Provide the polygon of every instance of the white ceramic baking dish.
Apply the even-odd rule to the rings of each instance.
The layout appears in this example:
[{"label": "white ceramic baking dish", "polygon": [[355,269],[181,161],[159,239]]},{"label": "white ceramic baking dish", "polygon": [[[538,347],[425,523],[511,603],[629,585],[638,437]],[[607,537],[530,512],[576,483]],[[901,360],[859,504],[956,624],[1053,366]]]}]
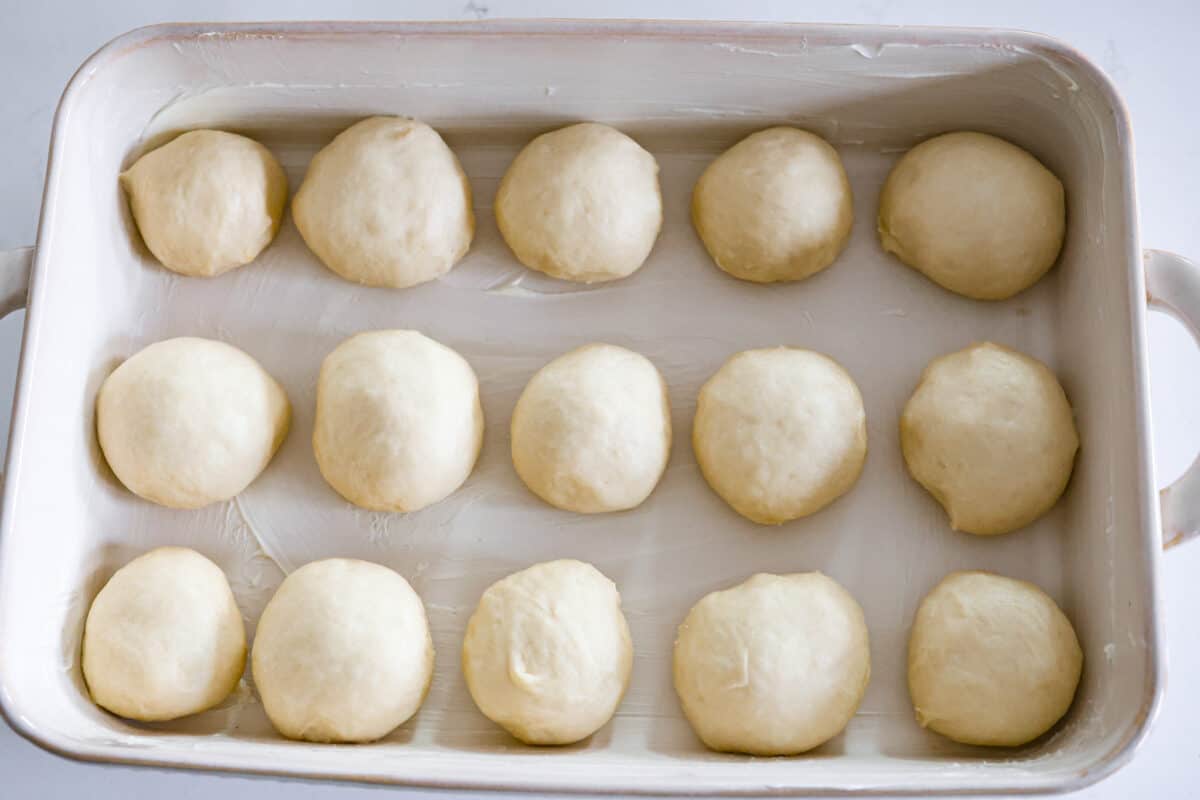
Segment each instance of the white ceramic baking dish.
[{"label": "white ceramic baking dish", "polygon": [[[1037,35],[1004,31],[704,23],[490,22],[159,26],[126,34],[91,57],[66,89],[55,122],[8,455],[0,548],[0,698],[11,725],[44,748],[83,759],[448,787],[679,794],[936,793],[1064,790],[1091,783],[1127,760],[1145,734],[1162,692],[1164,659],[1156,576],[1163,535],[1150,451],[1144,324],[1147,299],[1200,321],[1200,272],[1175,256],[1139,249],[1128,116],[1106,77],[1070,48]],[[169,542],[194,546],[223,565],[250,625],[284,573],[314,558],[339,555],[380,560],[407,575],[428,604],[438,655],[434,686],[420,714],[379,744],[350,747],[288,743],[271,732],[248,680],[222,708],[180,722],[134,726],[90,704],[78,670],[80,625],[92,596],[114,569],[141,550]],[[290,222],[258,263],[214,280],[181,279],[156,265],[140,243],[117,185],[117,173],[147,148],[185,127],[222,126],[257,136],[281,157],[295,189],[312,153],[348,122],[373,113],[411,114],[437,126],[460,156],[475,190],[480,231],[469,257],[445,279],[403,292],[355,287],[324,270],[304,248]],[[844,734],[805,758],[755,759],[707,753],[681,718],[670,684],[669,655],[675,624],[699,596],[760,570],[828,572],[858,596],[870,624],[874,676],[862,707]],[[905,475],[896,440],[897,414],[928,359],[984,338],[1014,346],[1054,365],[1074,403],[1084,444],[1070,488],[1056,510],[1024,531],[995,539],[952,533],[935,503]],[[226,339],[250,352],[285,384],[295,408],[294,430],[270,468],[238,500],[193,513],[143,503],[118,485],[101,460],[93,434],[93,395],[114,364],[150,341],[182,333]],[[481,463],[465,487],[446,502],[411,516],[364,513],[343,502],[319,479],[309,441],[319,360],[347,334],[376,327],[416,327],[460,350],[479,372],[489,427]],[[517,745],[474,710],[458,670],[458,645],[470,609],[488,583],[528,563],[567,555],[592,561],[619,583],[637,651],[631,688],[615,720],[580,746],[540,750]],[[989,750],[955,745],[916,726],[905,690],[904,653],[909,621],[922,594],[951,568],[983,568],[1035,581],[1053,594],[1074,620],[1086,652],[1086,670],[1074,708],[1055,731],[1025,749]],[[825,512],[775,530],[739,519],[703,485],[687,442],[698,384],[735,350],[783,343],[812,347],[838,358],[859,382],[867,405],[871,452],[860,484]],[[927,136],[954,128],[992,131],[1033,151],[1066,182],[1070,227],[1060,266],[1034,288],[1005,303],[977,303],[947,293],[882,253],[873,233],[877,191],[895,155]],[[670,384],[677,440],[665,479],[647,503],[631,513],[583,517],[546,508],[522,489],[508,462],[507,421],[519,389],[550,356],[593,339],[631,346],[655,360]],[[594,288],[562,284],[522,271],[499,240],[489,206],[500,174],[519,146],[536,133],[580,118],[614,123],[638,138],[661,162],[667,225],[647,265],[631,279]],[[784,122],[826,135],[842,152],[855,191],[855,237],[835,267],[796,285],[762,287],[734,281],[713,268],[689,227],[686,205],[693,180],[714,155],[750,131]],[[1165,532],[1174,540],[1197,530],[1196,467],[1166,496]],[[29,254],[13,254],[3,262],[4,309],[21,305]]]}]

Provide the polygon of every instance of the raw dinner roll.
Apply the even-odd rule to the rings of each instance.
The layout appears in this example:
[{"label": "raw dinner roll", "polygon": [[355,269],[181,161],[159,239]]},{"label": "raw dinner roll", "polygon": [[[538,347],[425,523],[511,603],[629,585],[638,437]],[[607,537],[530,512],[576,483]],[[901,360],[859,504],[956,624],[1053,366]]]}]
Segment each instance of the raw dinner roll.
[{"label": "raw dinner roll", "polygon": [[384,330],[358,334],[343,342],[323,361],[318,382],[313,447],[320,471],[331,487],[354,504],[374,511],[413,512],[443,499],[460,487],[472,471],[481,448],[484,424],[476,376],[468,363],[455,351],[414,331]]},{"label": "raw dinner roll", "polygon": [[1083,656],[1072,625],[1051,598],[1033,584],[983,572],[954,572],[947,576],[923,600],[917,612],[909,639],[908,666],[909,690],[920,725],[964,744],[1014,746],[1025,744],[1049,730],[1069,709],[1080,678]]},{"label": "raw dinner roll", "polygon": [[99,442],[107,462],[120,481],[134,493],[150,501],[173,508],[192,509],[232,498],[246,488],[264,469],[286,436],[290,421],[290,405],[283,389],[253,358],[231,345],[207,339],[185,337],[160,341],[145,348],[118,366],[101,385],[96,402],[96,422]]},{"label": "raw dinner roll", "polygon": [[278,732],[289,738],[318,742],[356,743],[379,739],[410,718],[420,707],[430,684],[434,661],[434,651],[423,604],[405,579],[385,566],[351,559],[331,559],[309,563],[285,578],[259,619],[252,655],[252,674],[267,715]]},{"label": "raw dinner roll", "polygon": [[850,376],[834,360],[812,351],[781,347],[745,351],[730,358],[701,388],[693,428],[693,447],[701,470],[709,485],[738,513],[759,524],[778,524],[814,513],[851,489],[862,469],[867,449],[865,413],[859,390]]},{"label": "raw dinner roll", "polygon": [[662,206],[656,159],[631,138],[604,124],[581,123],[535,137],[518,155],[503,177],[494,205],[500,232],[517,259],[524,265],[557,278],[587,283],[618,279],[634,273],[648,257],[662,225]]},{"label": "raw dinner roll", "polygon": [[690,611],[679,628],[674,648],[674,685],[689,723],[704,743],[713,750],[764,756],[792,755],[811,750],[839,734],[856,712],[870,677],[870,660],[867,629],[861,607],[837,582],[818,572],[786,575],[757,574],[738,586],[706,595]]},{"label": "raw dinner roll", "polygon": [[82,644],[82,672],[94,703],[120,716],[141,721],[170,720],[213,708],[234,690],[243,672],[246,653],[245,627],[226,577],[219,567],[195,551],[179,547],[161,547],[136,558],[117,571],[96,596],[87,615]]},{"label": "raw dinner roll", "polygon": [[558,357],[538,371],[524,389],[516,405],[511,422],[512,458],[518,475],[533,493],[557,508],[584,513],[594,513],[625,510],[638,506],[649,496],[663,474],[669,457],[672,434],[666,384],[652,363],[640,354],[609,344],[590,344]]},{"label": "raw dinner roll", "polygon": [[468,251],[475,229],[470,186],[458,160],[433,128],[412,119],[380,116],[362,120],[341,133],[314,157],[293,203],[293,219],[306,244],[328,268],[347,280],[370,286],[404,288],[432,280],[448,272]]},{"label": "raw dinner roll", "polygon": [[983,300],[1003,300],[1033,285],[1055,263],[1063,242],[1066,216],[1063,184],[1032,155],[1007,141],[981,133],[959,132],[942,135],[923,142],[906,153],[890,172],[881,194],[878,227],[883,248],[946,289],[968,297]]},{"label": "raw dinner roll", "polygon": [[1016,351],[991,343],[980,343],[934,360],[926,368],[917,388],[905,407],[900,422],[901,447],[910,473],[944,507],[953,529],[976,534],[1002,534],[1024,527],[1046,513],[1056,502],[1068,484],[1079,443],[1071,406],[1053,373],[1042,363]]},{"label": "raw dinner roll", "polygon": [[190,276],[211,277],[252,262],[272,240],[280,227],[287,195],[287,177],[277,160],[265,147],[249,138],[217,130],[199,130],[182,134],[165,145],[145,154],[119,179],[129,197],[132,213],[145,244],[161,264],[175,272]]},{"label": "raw dinner roll", "polygon": [[632,663],[632,643],[615,584],[589,564],[569,559],[535,565],[500,580],[485,591],[467,626],[462,655],[463,670],[471,696],[483,714],[523,742],[538,745],[568,744],[584,739],[606,724],[617,708],[628,684]]},{"label": "raw dinner roll", "polygon": [[837,151],[819,136],[793,127],[774,127],[748,136],[713,161],[699,178],[692,195],[692,221],[711,258],[724,271],[737,278],[762,283],[797,280],[808,277],[832,264],[848,242],[853,220],[851,188]]}]

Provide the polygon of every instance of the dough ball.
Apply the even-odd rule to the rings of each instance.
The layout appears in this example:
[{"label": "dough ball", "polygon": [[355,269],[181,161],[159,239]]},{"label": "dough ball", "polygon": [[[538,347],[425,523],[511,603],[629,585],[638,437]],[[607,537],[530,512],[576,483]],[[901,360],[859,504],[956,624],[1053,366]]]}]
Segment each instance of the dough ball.
[{"label": "dough ball", "polygon": [[613,582],[589,564],[573,560],[560,560],[532,566],[498,581],[485,591],[467,626],[462,655],[463,670],[471,696],[483,714],[523,742],[538,745],[570,744],[590,736],[611,719],[628,685],[632,663],[632,646],[628,627],[620,606],[620,596]]},{"label": "dough ball", "polygon": [[909,640],[908,667],[909,690],[920,725],[964,744],[1014,746],[1025,744],[1049,730],[1069,709],[1080,678],[1083,656],[1072,625],[1051,598],[1033,584],[983,572],[954,572],[947,576],[923,600],[917,612]]},{"label": "dough ball", "polygon": [[666,468],[672,439],[669,402],[665,383],[653,364],[640,354],[609,344],[590,344],[558,357],[538,371],[524,389],[515,408],[511,424],[512,458],[517,473],[531,491],[554,507],[586,514],[631,509],[642,503],[654,489]]},{"label": "dough ball", "polygon": [[900,421],[901,446],[910,474],[943,505],[953,529],[976,534],[1002,534],[1024,527],[1043,515],[1056,503],[1068,484],[1079,443],[1071,406],[1053,373],[1043,363],[1013,350],[991,343],[980,343],[934,360],[926,367],[918,387],[906,405]]},{"label": "dough ball", "polygon": [[468,251],[475,229],[470,186],[457,158],[433,128],[411,119],[380,116],[362,120],[341,133],[314,157],[293,203],[293,219],[306,244],[328,268],[347,280],[370,286],[404,288],[432,280],[448,272]]},{"label": "dough ball", "polygon": [[656,159],[631,138],[604,124],[581,123],[535,137],[518,155],[504,175],[495,200],[495,215],[503,238],[521,264],[557,278],[586,283],[619,279],[634,273],[647,259],[662,226],[662,206]]},{"label": "dough ball", "polygon": [[708,166],[696,184],[692,197],[692,220],[697,232],[716,265],[736,278],[762,283],[799,280],[821,271],[833,263],[849,241],[853,220],[852,196],[849,182],[837,151],[818,135],[790,127],[775,127],[752,134],[729,149]]},{"label": "dough ball", "polygon": [[402,512],[415,511],[442,500],[461,486],[472,471],[481,448],[484,424],[476,376],[469,364],[455,351],[414,331],[384,330],[358,334],[341,343],[322,363],[318,384],[313,445],[318,466],[327,483],[351,503],[370,510]]},{"label": "dough ball", "polygon": [[833,360],[813,351],[781,347],[740,352],[728,360],[701,388],[693,428],[693,448],[702,473],[712,489],[740,514],[759,524],[778,524],[814,513],[851,489],[862,469],[867,449],[865,414],[860,393],[852,378]]},{"label": "dough ball", "polygon": [[357,560],[336,558],[308,563],[285,578],[259,619],[252,655],[253,677],[268,717],[278,732],[289,738],[317,742],[364,743],[383,737],[415,714],[427,693],[433,672],[434,650],[422,601],[403,577],[384,566]]},{"label": "dough ball", "polygon": [[757,574],[737,586],[706,595],[690,611],[679,628],[674,648],[674,684],[685,715],[700,739],[712,750],[764,756],[792,755],[811,750],[839,734],[854,715],[868,684],[870,669],[868,633],[861,607],[837,582],[818,572],[786,575]]},{"label": "dough ball", "polygon": [[129,198],[132,213],[145,244],[164,267],[187,276],[212,277],[253,261],[275,236],[281,223],[288,189],[286,175],[275,157],[261,144],[243,136],[216,130],[197,130],[182,135],[143,156],[119,178]]},{"label": "dough ball", "polygon": [[225,699],[237,685],[245,665],[246,641],[243,621],[224,573],[212,562],[192,549],[164,546],[144,554],[115,572],[96,597],[87,615],[82,644],[82,672],[94,703],[120,716],[141,721],[169,720],[210,709]]},{"label": "dough ball", "polygon": [[942,135],[923,142],[906,153],[890,172],[881,194],[878,227],[883,248],[949,291],[980,300],[1003,300],[1035,284],[1056,261],[1064,239],[1066,211],[1063,186],[1057,177],[1028,152],[1001,139],[981,133],[961,132]]},{"label": "dough ball", "polygon": [[95,406],[99,444],[110,467],[127,489],[148,500],[171,508],[192,509],[232,498],[248,486],[267,465],[287,434],[290,422],[290,404],[282,387],[249,355],[223,342],[199,338],[183,337],[156,342],[127,359],[111,373],[100,388]]}]

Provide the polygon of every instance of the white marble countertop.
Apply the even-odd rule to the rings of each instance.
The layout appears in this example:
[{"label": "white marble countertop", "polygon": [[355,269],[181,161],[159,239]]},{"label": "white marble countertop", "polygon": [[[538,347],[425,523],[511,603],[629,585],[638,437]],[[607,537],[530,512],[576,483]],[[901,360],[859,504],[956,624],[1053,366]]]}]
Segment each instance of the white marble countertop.
[{"label": "white marble countertop", "polygon": [[[1200,259],[1200,91],[1196,79],[1196,38],[1200,33],[1200,5],[1193,0],[1095,0],[1086,4],[1031,0],[860,0],[842,3],[813,1],[599,0],[479,0],[391,2],[384,0],[107,0],[101,4],[43,0],[8,4],[0,13],[0,149],[0,250],[34,243],[52,118],[61,91],[77,66],[105,41],[129,29],[155,22],[193,20],[366,19],[590,16],[786,20],[796,21],[1006,27],[1039,31],[1066,40],[1101,66],[1113,78],[1131,110],[1135,133],[1143,244]],[[1200,542],[1170,551],[1162,565],[1169,657],[1168,690],[1158,722],[1132,764],[1080,795],[1123,798],[1138,794],[1156,798],[1194,796],[1200,766],[1200,636],[1193,619],[1200,608]],[[366,797],[374,788],[99,766],[68,761],[39,750],[0,723],[0,798],[87,797],[91,799],[153,797],[239,799]],[[1149,324],[1155,446],[1160,486],[1176,478],[1200,450],[1200,351],[1180,324],[1154,313]],[[16,313],[0,321],[0,421],[6,431],[24,314]],[[431,797],[429,792],[396,792],[407,798]]]}]

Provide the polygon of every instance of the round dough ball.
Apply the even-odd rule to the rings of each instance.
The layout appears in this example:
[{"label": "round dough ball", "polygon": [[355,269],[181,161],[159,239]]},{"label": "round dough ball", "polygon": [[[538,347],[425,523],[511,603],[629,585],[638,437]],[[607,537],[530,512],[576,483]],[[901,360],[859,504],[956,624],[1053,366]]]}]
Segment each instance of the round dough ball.
[{"label": "round dough ball", "polygon": [[779,348],[742,351],[731,358],[701,387],[693,428],[693,447],[701,470],[709,485],[738,513],[759,524],[778,524],[814,513],[848,491],[860,475],[867,452],[866,420],[861,396],[855,382],[835,361],[821,354],[797,348]]},{"label": "round dough ball", "polygon": [[524,265],[557,278],[586,283],[619,279],[634,273],[647,259],[662,226],[662,204],[656,159],[631,138],[604,124],[581,123],[538,136],[519,153],[504,175],[493,206],[500,232],[517,259]]},{"label": "round dough ball", "polygon": [[871,676],[868,634],[863,612],[853,597],[834,580],[818,572],[784,575],[758,574],[737,586],[706,595],[690,611],[679,628],[674,648],[674,684],[687,720],[704,743],[713,750],[764,756],[792,755],[811,750],[839,734],[855,714]]},{"label": "round dough ball", "polygon": [[199,130],[183,134],[143,156],[119,178],[129,198],[132,213],[144,241],[157,260],[172,271],[189,276],[212,277],[253,261],[275,236],[281,223],[288,189],[285,172],[269,150],[257,142],[243,136],[216,130]]},{"label": "round dough ball", "polygon": [[199,338],[183,337],[156,342],[127,359],[110,374],[99,390],[96,403],[97,436],[108,465],[127,488],[144,499],[172,508],[193,509],[235,497],[262,472],[284,439],[290,424],[290,405],[283,389],[252,357],[227,343]]},{"label": "round dough ball", "polygon": [[289,738],[318,742],[357,743],[379,739],[410,718],[422,704],[432,678],[434,650],[422,601],[403,577],[382,565],[357,560],[336,558],[308,563],[287,577],[266,606],[259,621],[252,653],[252,673],[267,715],[278,732]]},{"label": "round dough ball", "polygon": [[800,280],[821,271],[833,263],[849,241],[853,220],[851,187],[837,151],[819,136],[796,128],[775,127],[749,135],[713,161],[697,181],[692,196],[692,221],[710,256],[722,270],[735,277],[761,283]]},{"label": "round dough ball", "polygon": [[1070,403],[1053,373],[1041,362],[1008,348],[985,342],[933,360],[926,368],[900,419],[901,448],[911,475],[943,505],[953,529],[983,535],[1006,533],[1026,526],[1050,510],[1067,487],[1079,443]]},{"label": "round dough ball", "polygon": [[1056,261],[1064,239],[1066,211],[1063,186],[1057,177],[1028,152],[1001,139],[981,133],[961,132],[942,135],[923,142],[906,153],[890,172],[881,194],[878,228],[883,248],[949,291],[980,300],[1003,300],[1033,285]]},{"label": "round dough ball", "polygon": [[82,672],[94,703],[120,716],[141,721],[169,720],[211,709],[232,693],[242,675],[246,653],[246,639],[243,621],[224,573],[212,562],[192,549],[164,546],[142,555],[115,572],[96,597],[87,615],[82,644]]},{"label": "round dough ball", "polygon": [[947,576],[923,600],[917,612],[909,639],[908,666],[909,689],[919,724],[964,744],[1014,746],[1025,744],[1049,730],[1069,709],[1080,678],[1083,656],[1072,625],[1051,598],[1033,584],[983,572],[954,572]]},{"label": "round dough ball", "polygon": [[588,344],[558,357],[538,371],[524,389],[516,405],[511,424],[513,466],[527,487],[547,503],[565,510],[588,513],[628,510],[641,504],[655,488],[667,465],[672,439],[669,402],[665,383],[653,364],[641,354],[609,344]]},{"label": "round dough ball", "polygon": [[322,363],[318,384],[313,445],[318,466],[327,483],[350,502],[372,511],[413,512],[443,499],[459,488],[471,473],[480,451],[484,426],[477,379],[470,365],[455,351],[414,331],[384,330],[358,334],[341,343]]},{"label": "round dough ball", "polygon": [[352,125],[314,156],[293,203],[293,219],[306,244],[328,268],[345,279],[368,286],[402,288],[432,280],[448,272],[469,250],[475,227],[470,186],[458,160],[434,129],[414,120],[397,117],[372,117]]},{"label": "round dough ball", "polygon": [[620,606],[620,596],[613,582],[591,565],[573,560],[560,560],[532,566],[498,581],[485,591],[467,627],[461,660],[469,692],[482,713],[524,743],[539,745],[569,744],[590,736],[611,719],[627,688],[632,665],[632,646],[628,627]]}]

